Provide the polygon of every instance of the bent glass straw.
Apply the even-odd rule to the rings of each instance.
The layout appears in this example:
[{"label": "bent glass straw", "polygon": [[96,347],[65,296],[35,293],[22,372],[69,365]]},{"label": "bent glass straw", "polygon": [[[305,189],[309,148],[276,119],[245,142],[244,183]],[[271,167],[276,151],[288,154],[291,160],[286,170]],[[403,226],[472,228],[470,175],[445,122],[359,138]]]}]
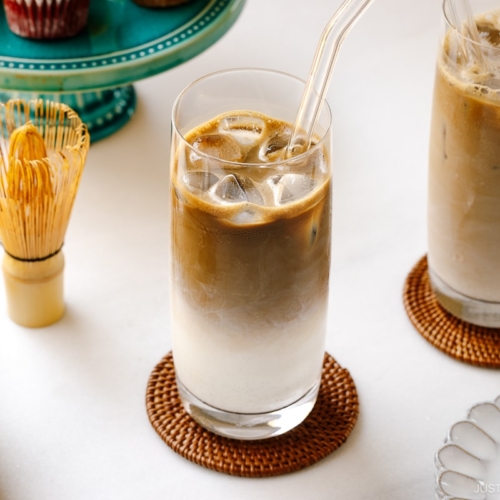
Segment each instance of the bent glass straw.
[{"label": "bent glass straw", "polygon": [[358,18],[369,6],[373,0],[345,0],[326,26],[323,32],[319,42],[301,102],[287,149],[287,157],[292,157],[305,151],[309,148],[313,131],[320,113],[331,78],[336,59],[343,41]]},{"label": "bent glass straw", "polygon": [[[456,30],[464,38],[460,38],[460,45],[467,61],[469,58],[469,53],[467,49],[468,45],[472,52],[473,61],[478,65],[478,69],[482,72],[487,72],[487,65],[480,47],[481,43],[471,6],[468,0],[450,0],[450,11],[452,18],[451,20]],[[467,40],[473,41],[473,43],[466,44]]]}]

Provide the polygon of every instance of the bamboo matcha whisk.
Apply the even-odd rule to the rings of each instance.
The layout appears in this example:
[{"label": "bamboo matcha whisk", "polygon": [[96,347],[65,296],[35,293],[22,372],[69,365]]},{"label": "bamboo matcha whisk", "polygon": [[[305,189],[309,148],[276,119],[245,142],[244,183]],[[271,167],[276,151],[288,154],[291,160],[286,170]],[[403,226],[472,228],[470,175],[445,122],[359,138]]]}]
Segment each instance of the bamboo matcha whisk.
[{"label": "bamboo matcha whisk", "polygon": [[67,106],[59,103],[39,100],[35,101],[11,100],[4,104],[0,102],[0,239],[5,251],[2,265],[7,295],[8,312],[12,320],[21,325],[31,327],[46,326],[58,320],[64,312],[63,280],[64,260],[62,248],[67,227],[89,146],[89,135],[86,127],[75,112]]}]

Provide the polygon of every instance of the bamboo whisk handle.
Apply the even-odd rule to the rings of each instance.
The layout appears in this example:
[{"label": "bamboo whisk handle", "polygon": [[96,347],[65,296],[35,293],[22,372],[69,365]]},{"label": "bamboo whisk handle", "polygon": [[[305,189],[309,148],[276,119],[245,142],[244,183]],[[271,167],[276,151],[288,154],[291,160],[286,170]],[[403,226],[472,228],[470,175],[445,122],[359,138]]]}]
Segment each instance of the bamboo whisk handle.
[{"label": "bamboo whisk handle", "polygon": [[35,262],[27,262],[16,259],[5,253],[2,265],[6,290],[8,312],[11,319],[19,325],[33,328],[47,326],[59,320],[64,313],[63,277],[64,265],[64,257],[62,250],[48,259]]}]

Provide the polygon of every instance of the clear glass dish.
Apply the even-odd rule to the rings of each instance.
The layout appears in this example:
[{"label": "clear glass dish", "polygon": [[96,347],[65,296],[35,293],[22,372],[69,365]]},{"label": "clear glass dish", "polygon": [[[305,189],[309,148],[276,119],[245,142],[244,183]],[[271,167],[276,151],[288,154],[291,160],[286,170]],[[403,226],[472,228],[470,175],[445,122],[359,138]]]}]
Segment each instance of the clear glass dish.
[{"label": "clear glass dish", "polygon": [[436,469],[436,479],[435,496],[436,500],[495,500],[500,499],[500,455],[499,451],[500,437],[500,395],[492,402],[485,402],[474,405],[469,411],[466,419],[455,423],[450,429],[444,443],[437,452],[435,457]]}]

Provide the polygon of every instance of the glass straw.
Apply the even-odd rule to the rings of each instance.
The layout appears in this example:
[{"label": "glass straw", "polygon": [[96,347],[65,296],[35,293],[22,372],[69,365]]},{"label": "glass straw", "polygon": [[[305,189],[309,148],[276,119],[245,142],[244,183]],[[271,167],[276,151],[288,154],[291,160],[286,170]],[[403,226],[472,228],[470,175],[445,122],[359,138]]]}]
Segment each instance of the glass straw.
[{"label": "glass straw", "polygon": [[[469,59],[469,52],[467,46],[471,49],[473,60],[478,66],[479,72],[487,72],[487,65],[480,47],[481,43],[473,13],[469,0],[450,0],[450,6],[451,20],[459,34],[462,35],[459,42],[467,62]],[[467,45],[467,39],[473,42]],[[461,22],[463,18],[466,22]]]},{"label": "glass straw", "polygon": [[345,0],[324,29],[318,45],[312,66],[287,149],[287,157],[292,157],[305,151],[309,148],[314,128],[320,113],[331,78],[336,59],[343,41],[358,18],[369,6],[373,0]]}]

